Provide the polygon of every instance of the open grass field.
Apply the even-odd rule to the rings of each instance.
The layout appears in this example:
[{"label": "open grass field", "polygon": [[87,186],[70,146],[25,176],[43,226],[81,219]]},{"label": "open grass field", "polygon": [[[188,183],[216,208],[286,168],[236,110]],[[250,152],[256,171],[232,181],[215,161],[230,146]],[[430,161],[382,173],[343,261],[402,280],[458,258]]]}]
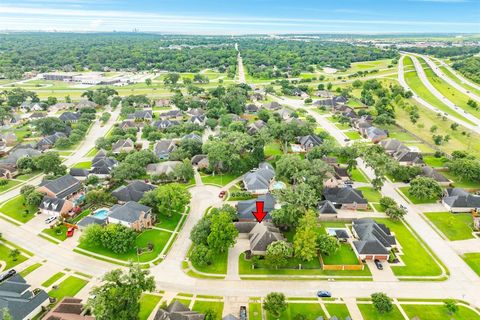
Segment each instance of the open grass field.
[{"label": "open grass field", "polygon": [[406,197],[414,204],[420,204],[435,203],[440,199],[420,199],[410,195],[409,191],[410,187],[406,186],[408,187],[402,187],[398,188],[402,193]]},{"label": "open grass field", "polygon": [[473,230],[472,231],[473,219],[471,213],[458,213],[454,214],[450,212],[429,212],[424,214],[448,239],[452,241],[459,240],[463,240],[470,239],[474,238],[472,234]]},{"label": "open grass field", "polygon": [[2,205],[0,208],[0,212],[22,223],[25,223],[32,219],[37,211],[37,208],[33,206],[29,206],[24,203],[24,198],[22,195],[18,195]]},{"label": "open grass field", "polygon": [[[288,303],[287,308],[281,315],[278,319],[283,320],[294,320],[297,314],[301,314],[305,315],[307,319],[316,319],[321,316],[323,316],[325,320],[326,317],[319,303]],[[277,319],[267,312],[267,320],[272,320]]]},{"label": "open grass field", "polygon": [[399,258],[404,262],[405,266],[391,266],[393,273],[397,276],[417,277],[428,276],[439,276],[442,274],[442,270],[429,253],[422,245],[420,241],[408,230],[405,224],[400,221],[396,222],[389,219],[374,219],[377,221],[386,225],[394,234],[403,251],[403,255]]},{"label": "open grass field", "polygon": [[358,304],[359,309],[362,314],[364,320],[404,320],[404,318],[396,306],[394,306],[393,310],[389,313],[380,314],[374,307],[373,304]]},{"label": "open grass field", "polygon": [[160,301],[162,297],[158,295],[147,294],[143,294],[140,299],[140,310],[138,315],[138,319],[141,320],[147,320],[150,315],[153,311],[156,306]]},{"label": "open grass field", "polygon": [[206,175],[202,174],[201,177],[203,183],[206,184],[211,184],[223,186],[227,185],[227,184],[236,179],[239,175],[226,174]]},{"label": "open grass field", "polygon": [[439,158],[432,156],[423,156],[423,161],[424,159],[425,164],[431,167],[443,167],[445,163],[445,159],[443,158]]},{"label": "open grass field", "polygon": [[210,309],[216,312],[216,319],[218,320],[222,319],[222,315],[224,303],[223,302],[203,301],[196,300],[192,308],[193,311],[197,311],[203,313]]},{"label": "open grass field", "polygon": [[4,244],[0,242],[0,260],[5,262],[6,263],[5,270],[7,270],[27,260],[27,257],[22,254],[18,255],[15,260],[10,255],[12,249],[8,247]]},{"label": "open grass field", "polygon": [[456,187],[471,189],[480,189],[480,182],[470,181],[460,179],[459,177],[448,171],[442,171],[442,174],[453,182],[453,185]]},{"label": "open grass field", "polygon": [[474,271],[480,276],[480,253],[467,253],[463,255],[462,258],[471,268]]},{"label": "open grass field", "polygon": [[88,282],[88,281],[72,276],[70,276],[59,284],[57,289],[53,289],[47,293],[48,295],[57,299],[58,301],[67,296],[74,297]]},{"label": "open grass field", "polygon": [[137,255],[135,248],[131,250],[126,253],[117,254],[111,251],[100,246],[90,246],[85,243],[81,243],[77,246],[79,248],[108,257],[125,261],[132,261],[147,262],[155,259],[161,252],[165,246],[168,240],[172,234],[169,232],[152,229],[143,232],[137,237],[136,242],[136,246],[142,248],[147,248],[148,243],[152,243],[154,247],[151,252],[145,252],[140,255]]},{"label": "open grass field", "polygon": [[475,88],[463,82],[453,74],[450,70],[443,66],[442,67],[441,65],[440,70],[451,79],[458,84],[462,86],[467,90],[468,90],[477,95],[480,95],[480,90],[478,90]]},{"label": "open grass field", "polygon": [[416,317],[422,320],[436,320],[440,319],[461,320],[476,320],[480,319],[480,315],[476,312],[464,306],[460,305],[458,306],[459,308],[458,312],[453,315],[449,314],[445,306],[436,304],[432,305],[424,304],[419,305],[417,304],[402,304],[402,308],[406,313],[410,319],[414,319]]}]

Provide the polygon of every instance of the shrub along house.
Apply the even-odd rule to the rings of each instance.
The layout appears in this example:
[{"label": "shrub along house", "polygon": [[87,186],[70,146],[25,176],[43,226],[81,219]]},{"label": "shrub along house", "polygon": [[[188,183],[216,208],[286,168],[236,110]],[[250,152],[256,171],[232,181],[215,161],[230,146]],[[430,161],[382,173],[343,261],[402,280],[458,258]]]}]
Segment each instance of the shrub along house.
[{"label": "shrub along house", "polygon": [[108,223],[114,223],[121,224],[127,227],[131,228],[136,231],[140,231],[147,228],[151,228],[154,224],[155,220],[155,216],[152,212],[151,208],[133,201],[130,201],[122,205],[114,205],[110,210],[108,217]]},{"label": "shrub along house", "polygon": [[397,243],[394,235],[390,231],[390,229],[383,224],[378,223],[369,218],[362,218],[352,221],[352,230],[353,234],[357,240],[353,240],[353,247],[356,253],[361,260],[372,260],[376,259],[381,260],[388,260],[391,249],[397,246]]}]

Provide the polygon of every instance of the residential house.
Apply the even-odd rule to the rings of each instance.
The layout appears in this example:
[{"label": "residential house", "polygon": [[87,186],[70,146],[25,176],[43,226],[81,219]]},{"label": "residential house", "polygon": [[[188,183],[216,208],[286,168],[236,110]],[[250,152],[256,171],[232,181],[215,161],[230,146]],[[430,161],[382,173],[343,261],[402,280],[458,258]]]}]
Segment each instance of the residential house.
[{"label": "residential house", "polygon": [[451,212],[455,213],[466,212],[470,212],[474,210],[480,211],[480,195],[475,195],[468,192],[463,189],[459,188],[446,188],[442,201],[443,205]]},{"label": "residential house", "polygon": [[91,101],[87,100],[81,100],[75,105],[76,110],[86,109],[95,108],[97,107],[97,104]]},{"label": "residential house", "polygon": [[174,140],[168,139],[163,139],[158,141],[157,141],[154,146],[154,152],[157,157],[162,160],[168,159],[170,155],[171,152],[175,150],[177,146]]},{"label": "residential house", "polygon": [[80,181],[68,174],[53,180],[44,180],[36,190],[43,193],[48,196],[63,199],[70,199],[75,198],[82,193],[82,185]]},{"label": "residential house", "polygon": [[[32,319],[43,310],[42,309],[50,304],[50,300],[48,294],[42,289],[38,289],[34,291],[29,290],[30,286],[26,281],[19,273],[15,273],[14,275],[0,282],[0,310],[6,308],[14,320]],[[4,318],[0,313],[0,319]]]},{"label": "residential house", "polygon": [[380,141],[380,145],[382,146],[386,153],[392,155],[398,151],[402,151],[409,150],[409,148],[403,144],[403,143],[396,139],[388,139]]},{"label": "residential house", "polygon": [[17,171],[17,161],[22,158],[25,157],[35,157],[41,154],[40,153],[39,151],[29,147],[24,148],[20,147],[10,152],[6,158],[0,159],[0,168],[2,168],[8,170],[12,176],[16,175]]},{"label": "residential house", "polygon": [[123,152],[130,152],[134,150],[134,142],[129,138],[127,139],[121,139],[116,142],[117,143],[112,144],[112,153],[117,154]]},{"label": "residential house", "polygon": [[256,120],[256,121],[247,126],[247,133],[251,135],[253,135],[257,133],[263,128],[267,125],[266,124],[263,120]]},{"label": "residential house", "polygon": [[325,90],[319,90],[315,92],[315,96],[322,98],[333,98],[333,94],[329,91]]},{"label": "residential house", "polygon": [[124,120],[119,124],[119,128],[123,130],[126,130],[132,128],[138,129],[141,123],[136,122],[132,120]]},{"label": "residential house", "polygon": [[326,200],[319,202],[318,209],[319,214],[324,215],[322,214],[331,215],[337,214],[337,211],[334,204],[330,201]]},{"label": "residential house", "polygon": [[69,112],[67,112],[62,113],[59,117],[59,119],[65,122],[70,123],[74,123],[78,121],[80,119],[81,115],[81,114],[77,112],[77,113],[67,111]]},{"label": "residential house", "polygon": [[166,99],[160,99],[155,101],[155,106],[162,107],[166,107],[170,105],[170,100]]},{"label": "residential house", "polygon": [[271,184],[274,179],[275,175],[274,168],[269,164],[265,162],[259,164],[259,168],[251,171],[243,176],[243,184],[245,189],[253,194],[264,194],[268,193]]},{"label": "residential house", "polygon": [[146,228],[150,228],[154,225],[155,219],[155,215],[150,211],[152,211],[150,207],[142,205],[133,201],[129,201],[122,205],[114,205],[111,209],[108,218],[108,223],[114,223],[121,224],[127,227],[131,228],[136,231],[140,231]]},{"label": "residential house", "polygon": [[138,202],[143,196],[143,194],[156,188],[155,186],[144,182],[139,180],[136,180],[129,183],[128,185],[119,187],[112,192],[112,196],[113,196],[121,203],[132,201]]},{"label": "residential house", "polygon": [[281,109],[281,105],[277,102],[276,101],[272,101],[272,102],[267,103],[262,106],[268,110],[272,111]]},{"label": "residential house", "polygon": [[269,193],[266,194],[262,195],[255,199],[237,201],[239,202],[236,204],[237,216],[239,221],[256,221],[256,219],[253,215],[252,212],[256,211],[256,202],[264,202],[264,211],[268,213],[263,220],[267,221],[272,219],[270,212],[276,209],[276,200],[274,196]]},{"label": "residential house", "polygon": [[107,157],[105,150],[99,150],[99,151],[95,156],[92,161],[92,163],[90,173],[100,177],[106,177],[110,175],[112,171],[118,164],[117,160],[113,158]]},{"label": "residential house", "polygon": [[182,140],[188,140],[186,139],[196,140],[200,142],[202,142],[202,137],[197,134],[193,133],[189,133],[191,134],[187,134],[182,137]]},{"label": "residential house", "polygon": [[409,149],[407,150],[400,150],[396,152],[392,155],[394,159],[396,159],[400,165],[408,166],[419,165],[424,165],[424,163],[423,158],[421,153],[414,151],[410,151]]},{"label": "residential house", "polygon": [[86,315],[87,311],[84,307],[81,299],[69,297],[65,297],[41,319],[46,320],[95,320],[95,317],[90,315]]},{"label": "residential house", "polygon": [[174,119],[179,120],[183,118],[183,113],[181,110],[177,109],[173,109],[166,112],[162,113],[159,114],[159,118],[164,120],[169,119]]},{"label": "residential house", "polygon": [[276,113],[279,115],[280,115],[281,119],[286,120],[290,118],[291,118],[292,112],[291,110],[284,108],[281,109],[275,112]]},{"label": "residential house", "polygon": [[372,219],[368,218],[362,218],[360,219],[355,219],[352,223],[352,232],[357,240],[353,240],[353,247],[356,253],[361,260],[372,260],[376,259],[385,261],[388,260],[389,254],[391,249],[397,246],[397,243],[395,237],[390,230],[385,224],[378,223]]},{"label": "residential house", "polygon": [[323,139],[315,135],[307,135],[298,138],[298,142],[302,150],[302,152],[306,152],[310,151],[313,147],[319,146],[323,143]]},{"label": "residential house", "polygon": [[204,169],[209,167],[209,162],[208,157],[209,156],[200,154],[201,155],[196,155],[192,157],[191,161],[192,165],[197,167],[199,169]]},{"label": "residential house", "polygon": [[165,161],[158,163],[148,164],[146,168],[147,174],[160,176],[163,175],[169,175],[175,172],[175,168],[179,165],[183,164],[182,163],[181,161]]},{"label": "residential house", "polygon": [[134,113],[130,114],[128,114],[126,118],[129,120],[141,121],[145,121],[149,122],[152,121],[153,117],[153,115],[152,110],[136,110]]},{"label": "residential house", "polygon": [[59,102],[51,106],[51,109],[58,110],[65,110],[72,109],[74,108],[74,104],[72,103],[63,102]]},{"label": "residential house", "polygon": [[39,141],[37,143],[36,148],[39,150],[43,151],[52,148],[55,144],[58,139],[67,137],[65,133],[61,132],[55,132],[54,134],[47,136],[46,136]]},{"label": "residential house", "polygon": [[203,109],[197,108],[192,108],[187,111],[187,114],[193,117],[194,116],[201,116],[205,114],[203,113],[205,113]]},{"label": "residential house", "polygon": [[159,130],[169,128],[173,126],[177,126],[181,124],[177,121],[173,120],[158,120],[153,123],[152,126]]},{"label": "residential house", "polygon": [[264,222],[260,223],[256,222],[234,222],[235,226],[239,232],[239,238],[248,238],[250,245],[250,250],[253,255],[259,255],[264,256],[269,245],[274,242],[279,241],[287,241],[279,229],[269,222]]},{"label": "residential house", "polygon": [[189,120],[189,122],[202,126],[204,126],[206,123],[207,117],[204,115],[193,115]]},{"label": "residential house", "polygon": [[0,167],[0,178],[7,179],[11,179],[14,175],[16,171],[16,169],[14,168],[12,169],[6,167],[6,166],[4,167]]},{"label": "residential house", "polygon": [[153,319],[156,320],[204,320],[206,315],[201,314],[196,311],[192,311],[187,307],[177,300],[175,300],[165,309],[159,308]]},{"label": "residential house", "polygon": [[444,176],[444,175],[437,171],[433,168],[429,166],[423,166],[422,169],[422,174],[420,175],[431,178],[438,182],[441,186],[448,186],[453,182]]},{"label": "residential house", "polygon": [[76,168],[70,168],[69,173],[72,176],[81,181],[86,179],[89,176],[90,172],[88,169]]},{"label": "residential house", "polygon": [[31,114],[29,118],[33,120],[42,119],[40,118],[44,118],[48,115],[46,113],[40,112],[35,112]]},{"label": "residential house", "polygon": [[25,112],[36,111],[42,111],[43,109],[41,105],[41,103],[37,102],[24,101],[19,107],[22,112],[27,113]]},{"label": "residential house", "polygon": [[369,140],[374,143],[377,143],[384,139],[386,139],[388,135],[385,131],[374,126],[369,126],[371,127],[361,129],[360,132],[364,138],[365,138]]},{"label": "residential house", "polygon": [[40,202],[39,208],[40,212],[46,215],[57,217],[65,217],[71,215],[69,214],[74,206],[73,202],[69,201],[69,200],[53,197],[48,196],[44,196],[41,203]]},{"label": "residential house", "polygon": [[0,136],[1,140],[5,142],[7,147],[13,146],[16,145],[17,141],[17,137],[15,133],[13,132],[5,132],[7,133],[0,134]]},{"label": "residential house", "polygon": [[335,207],[341,209],[354,210],[359,209],[363,210],[367,209],[368,205],[368,201],[364,197],[361,191],[348,186],[341,188],[337,187],[331,188],[325,188],[323,194],[325,199],[333,203]]},{"label": "residential house", "polygon": [[248,104],[247,106],[246,104],[245,111],[246,113],[253,114],[257,113],[259,110],[258,106],[257,106],[254,104]]}]

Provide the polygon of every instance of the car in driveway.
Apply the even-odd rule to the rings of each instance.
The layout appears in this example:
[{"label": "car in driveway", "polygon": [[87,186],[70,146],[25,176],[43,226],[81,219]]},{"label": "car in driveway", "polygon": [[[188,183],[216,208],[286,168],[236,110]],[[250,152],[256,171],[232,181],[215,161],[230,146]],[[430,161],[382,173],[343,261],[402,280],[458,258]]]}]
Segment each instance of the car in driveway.
[{"label": "car in driveway", "polygon": [[247,320],[247,310],[246,306],[242,306],[240,307],[240,311],[239,315],[241,320]]},{"label": "car in driveway", "polygon": [[383,270],[383,266],[381,262],[379,261],[381,260],[375,259],[374,258],[374,262],[378,270]]},{"label": "car in driveway", "polygon": [[56,220],[56,217],[54,216],[52,216],[45,219],[45,221],[46,224],[49,224],[55,220]]},{"label": "car in driveway", "polygon": [[331,294],[331,292],[325,290],[321,290],[317,292],[317,297],[329,297],[333,296]]}]

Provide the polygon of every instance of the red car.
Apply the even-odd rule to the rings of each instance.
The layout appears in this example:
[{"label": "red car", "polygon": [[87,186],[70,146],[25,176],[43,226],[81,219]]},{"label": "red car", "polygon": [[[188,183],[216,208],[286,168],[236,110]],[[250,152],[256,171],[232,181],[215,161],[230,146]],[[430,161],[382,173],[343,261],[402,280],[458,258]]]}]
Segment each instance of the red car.
[{"label": "red car", "polygon": [[74,229],[73,227],[69,227],[67,230],[66,235],[68,237],[72,237],[74,233]]},{"label": "red car", "polygon": [[219,197],[222,198],[225,196],[226,192],[227,191],[222,191],[219,193]]}]

